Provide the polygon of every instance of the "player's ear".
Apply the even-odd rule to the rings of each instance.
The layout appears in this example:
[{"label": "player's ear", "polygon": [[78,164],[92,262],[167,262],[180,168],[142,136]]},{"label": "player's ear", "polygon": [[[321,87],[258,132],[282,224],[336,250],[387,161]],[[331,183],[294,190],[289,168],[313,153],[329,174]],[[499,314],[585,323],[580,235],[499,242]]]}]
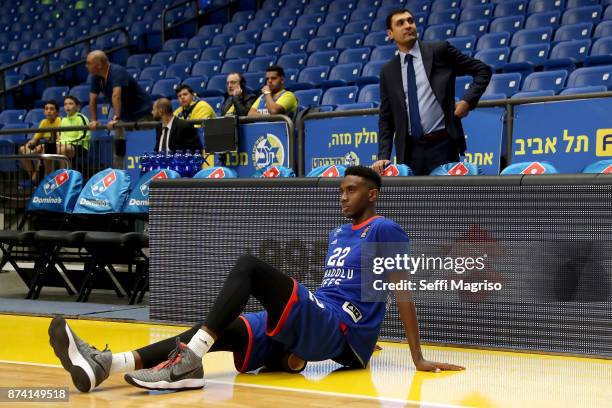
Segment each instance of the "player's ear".
[{"label": "player's ear", "polygon": [[379,194],[379,190],[375,188],[371,188],[373,189],[369,189],[369,202],[375,203],[378,199]]}]

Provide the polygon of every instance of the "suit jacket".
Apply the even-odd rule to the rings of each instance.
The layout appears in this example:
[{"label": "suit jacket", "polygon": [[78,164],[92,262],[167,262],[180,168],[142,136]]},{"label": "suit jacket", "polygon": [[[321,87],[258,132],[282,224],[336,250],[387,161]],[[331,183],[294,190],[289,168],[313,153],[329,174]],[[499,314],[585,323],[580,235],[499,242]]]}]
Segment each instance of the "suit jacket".
[{"label": "suit jacket", "polygon": [[[202,145],[196,130],[192,125],[181,119],[175,117],[172,122],[171,128],[169,134],[169,143],[168,141],[169,150],[174,151],[180,150],[184,151],[189,150],[193,152],[196,150],[202,150]],[[159,145],[162,132],[160,127],[158,128],[156,137],[155,152],[159,151]]]},{"label": "suit jacket", "polygon": [[232,105],[234,105],[235,113],[236,116],[247,116],[250,109],[252,105],[257,98],[254,94],[248,93],[244,93],[239,97],[233,97],[227,95],[221,110],[222,115],[225,115]]},{"label": "suit jacket", "polygon": [[[419,42],[419,44],[425,70],[433,92],[443,111],[446,130],[457,145],[462,154],[466,148],[465,138],[460,119],[454,116],[455,96],[455,76],[471,75],[474,79],[472,84],[462,99],[468,102],[471,108],[475,108],[490,80],[492,72],[489,66],[478,60],[467,56],[463,54],[447,42]],[[406,98],[403,90],[400,59],[399,54],[381,68],[380,81],[379,150],[378,158],[389,160],[391,156],[392,146],[395,134],[396,155],[399,163],[405,163],[406,154],[411,151],[412,145],[408,131],[408,122],[406,106]]]}]

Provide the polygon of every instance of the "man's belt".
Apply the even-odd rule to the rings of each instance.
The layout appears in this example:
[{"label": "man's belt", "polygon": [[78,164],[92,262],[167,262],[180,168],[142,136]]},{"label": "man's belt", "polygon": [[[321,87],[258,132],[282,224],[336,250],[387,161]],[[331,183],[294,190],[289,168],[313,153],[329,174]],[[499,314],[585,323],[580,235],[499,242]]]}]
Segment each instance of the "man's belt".
[{"label": "man's belt", "polygon": [[441,129],[424,135],[419,139],[416,141],[419,143],[423,143],[423,144],[427,143],[438,142],[450,138],[449,134],[445,129]]}]

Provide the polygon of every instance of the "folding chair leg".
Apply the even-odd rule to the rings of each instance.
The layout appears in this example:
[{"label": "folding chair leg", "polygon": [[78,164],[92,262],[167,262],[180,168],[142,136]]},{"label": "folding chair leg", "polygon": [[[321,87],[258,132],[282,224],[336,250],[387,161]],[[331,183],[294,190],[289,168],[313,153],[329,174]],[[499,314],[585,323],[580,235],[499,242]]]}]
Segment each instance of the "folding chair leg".
[{"label": "folding chair leg", "polygon": [[[147,268],[148,266],[146,262],[144,263],[136,265],[136,275],[132,289],[132,293],[130,297],[129,304],[132,305],[136,302],[136,300],[140,293],[147,284],[147,275],[148,273]],[[139,297],[142,299],[142,296]],[[141,302],[142,300],[138,301]]]},{"label": "folding chair leg", "polygon": [[78,302],[86,302],[88,298],[91,291],[90,288],[97,273],[97,265],[91,261],[85,262],[84,273],[84,278],[80,288],[78,296],[76,300]]},{"label": "folding chair leg", "polygon": [[[117,297],[122,298],[125,296],[124,293],[126,291],[119,282],[119,281],[116,276],[116,271],[112,264],[108,264],[102,267],[107,273],[113,284],[113,289],[114,289],[117,296]],[[129,297],[129,292],[128,295]]]}]

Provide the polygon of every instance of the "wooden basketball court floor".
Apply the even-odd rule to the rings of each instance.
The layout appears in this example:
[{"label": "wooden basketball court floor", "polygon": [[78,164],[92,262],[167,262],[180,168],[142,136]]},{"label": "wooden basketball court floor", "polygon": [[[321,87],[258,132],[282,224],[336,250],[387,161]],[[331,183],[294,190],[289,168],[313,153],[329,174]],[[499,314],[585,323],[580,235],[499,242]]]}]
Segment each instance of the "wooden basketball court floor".
[{"label": "wooden basketball court floor", "polygon": [[[121,408],[125,407],[194,406],[245,407],[262,406],[338,407],[342,406],[375,407],[405,406],[412,407],[612,407],[612,360],[448,347],[423,346],[426,358],[459,364],[468,368],[462,372],[427,373],[414,371],[407,344],[381,342],[382,351],[376,352],[369,367],[363,370],[342,370],[333,362],[310,363],[305,371],[296,375],[282,373],[236,374],[230,353],[212,353],[205,356],[204,365],[207,384],[203,390],[176,392],[148,392],[126,384],[121,374],[114,375],[93,392],[81,395],[73,386],[69,376],[60,366],[49,345],[47,331],[50,317],[0,315],[0,387],[69,387],[69,402],[50,404],[54,406],[103,407]],[[79,319],[68,321],[79,336],[99,348],[104,348],[106,344],[115,352],[130,350],[179,333],[185,327]],[[36,406],[40,404],[0,402],[0,406]]]}]

